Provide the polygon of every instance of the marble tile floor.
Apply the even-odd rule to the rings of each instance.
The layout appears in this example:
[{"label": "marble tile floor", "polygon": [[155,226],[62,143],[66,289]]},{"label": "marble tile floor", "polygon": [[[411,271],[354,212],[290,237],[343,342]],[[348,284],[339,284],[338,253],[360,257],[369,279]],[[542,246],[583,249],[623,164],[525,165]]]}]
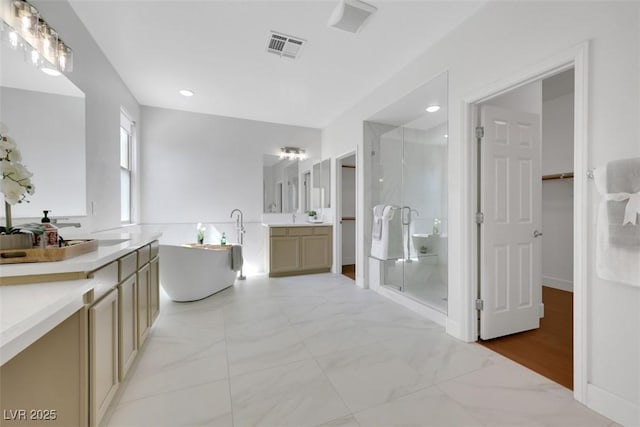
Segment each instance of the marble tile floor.
[{"label": "marble tile floor", "polygon": [[352,280],[341,275],[321,274],[277,279],[255,276],[204,300],[190,303],[175,303],[163,298],[161,314],[127,379],[122,384],[102,423],[108,427],[137,426],[366,426],[615,426],[612,422],[576,402],[569,390],[479,345],[463,343],[447,335],[442,328],[373,292],[357,288]]}]

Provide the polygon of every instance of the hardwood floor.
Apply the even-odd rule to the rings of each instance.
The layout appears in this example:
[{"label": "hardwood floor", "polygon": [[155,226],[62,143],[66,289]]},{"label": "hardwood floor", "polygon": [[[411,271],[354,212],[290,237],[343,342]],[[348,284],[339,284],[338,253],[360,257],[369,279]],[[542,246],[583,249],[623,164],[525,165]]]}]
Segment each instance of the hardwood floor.
[{"label": "hardwood floor", "polygon": [[342,274],[352,279],[353,280],[355,280],[356,276],[356,267],[353,263],[352,265],[343,265],[342,268]]},{"label": "hardwood floor", "polygon": [[545,312],[545,317],[541,320],[540,329],[520,333],[485,341],[479,340],[480,344],[512,360],[517,362],[546,377],[568,388],[573,390],[573,293],[543,286],[543,300]]}]

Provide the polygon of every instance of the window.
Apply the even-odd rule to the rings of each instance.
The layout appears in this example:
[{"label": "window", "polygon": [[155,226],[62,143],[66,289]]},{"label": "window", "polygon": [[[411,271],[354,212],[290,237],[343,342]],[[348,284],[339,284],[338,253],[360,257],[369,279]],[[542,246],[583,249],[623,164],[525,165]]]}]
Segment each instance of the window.
[{"label": "window", "polygon": [[121,193],[121,222],[126,223],[132,223],[132,218],[131,211],[133,162],[132,161],[133,128],[134,124],[126,115],[121,114],[120,137],[120,171]]}]

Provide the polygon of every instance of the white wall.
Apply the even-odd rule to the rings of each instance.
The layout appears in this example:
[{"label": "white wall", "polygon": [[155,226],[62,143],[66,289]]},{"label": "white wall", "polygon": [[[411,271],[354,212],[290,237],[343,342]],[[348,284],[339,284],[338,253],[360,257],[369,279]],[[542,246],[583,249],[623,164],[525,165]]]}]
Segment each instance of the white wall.
[{"label": "white wall", "polygon": [[[640,156],[640,74],[639,70],[640,34],[640,4],[636,2],[491,2],[390,79],[359,102],[323,131],[322,157],[334,157],[357,148],[362,153],[363,121],[444,70],[449,70],[449,195],[449,284],[449,314],[447,330],[458,337],[470,339],[460,321],[469,316],[471,302],[462,298],[466,293],[465,269],[462,262],[468,249],[460,245],[466,230],[473,224],[467,217],[466,183],[462,182],[467,165],[463,161],[466,144],[461,137],[466,126],[461,106],[465,98],[473,96],[499,79],[505,79],[578,44],[590,40],[589,72],[588,125],[589,144],[588,155],[590,167],[615,159]],[[595,208],[598,198],[591,182],[589,206],[585,206],[589,213],[588,282],[582,284],[590,295],[586,315],[589,347],[586,354],[589,391],[585,402],[621,422],[630,424],[640,400],[640,289],[599,279],[595,271]],[[366,190],[368,185],[363,170],[358,173],[358,185]],[[364,195],[358,205],[358,216],[362,219],[367,200]],[[363,267],[365,248],[359,243],[358,267]],[[366,220],[360,222],[361,232],[365,233]]]},{"label": "white wall", "polygon": [[[542,240],[542,265],[543,283],[547,286],[573,292],[573,179],[551,180],[542,181],[542,229],[544,233]],[[574,97],[572,93],[543,101],[542,106],[542,175],[573,172],[573,157]]]},{"label": "white wall", "polygon": [[230,214],[234,208],[242,209],[247,232],[244,237],[246,246],[245,261],[252,266],[252,271],[263,271],[264,230],[260,225],[263,221],[263,154],[278,154],[281,146],[304,147],[310,157],[319,157],[320,130],[151,107],[144,106],[142,110],[141,183],[142,223],[161,226],[164,233],[163,242],[179,243],[180,239],[195,240],[195,224],[201,222],[209,225],[206,242],[216,242],[221,232],[225,231],[230,242],[237,241]]},{"label": "white wall", "polygon": [[[66,75],[86,95],[86,165],[65,165],[72,168],[77,167],[87,171],[86,183],[88,216],[76,219],[83,224],[82,231],[92,231],[116,227],[120,226],[120,196],[119,139],[120,111],[123,106],[134,121],[139,120],[139,105],[75,13],[67,1],[33,0],[33,4],[73,50],[74,54],[74,70]],[[92,201],[96,204],[93,216],[91,208]]]},{"label": "white wall", "polygon": [[499,96],[490,99],[482,104],[490,105],[506,109],[541,115],[542,113],[542,81],[536,81],[520,87]]}]

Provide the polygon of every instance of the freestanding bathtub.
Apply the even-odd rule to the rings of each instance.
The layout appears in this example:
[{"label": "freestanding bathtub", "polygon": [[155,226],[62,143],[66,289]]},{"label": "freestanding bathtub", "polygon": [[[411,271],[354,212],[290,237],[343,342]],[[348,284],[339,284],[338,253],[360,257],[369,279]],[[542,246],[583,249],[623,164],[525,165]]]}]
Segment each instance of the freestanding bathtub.
[{"label": "freestanding bathtub", "polygon": [[160,284],[173,301],[183,302],[200,300],[233,285],[238,273],[232,269],[231,252],[231,245],[188,244],[184,245],[160,245],[160,252],[162,261],[160,265]]}]

